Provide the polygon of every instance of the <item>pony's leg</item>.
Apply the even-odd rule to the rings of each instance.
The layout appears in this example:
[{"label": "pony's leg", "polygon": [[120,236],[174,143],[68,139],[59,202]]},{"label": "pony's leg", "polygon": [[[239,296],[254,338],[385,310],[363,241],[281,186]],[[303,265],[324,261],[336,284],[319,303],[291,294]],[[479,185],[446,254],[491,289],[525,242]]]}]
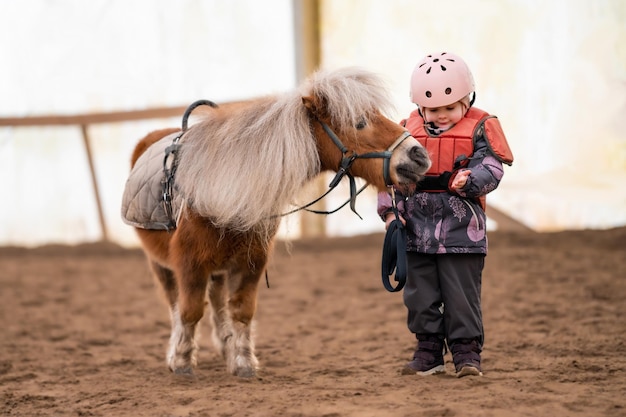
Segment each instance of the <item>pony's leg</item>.
[{"label": "pony's leg", "polygon": [[232,331],[232,336],[226,340],[225,351],[225,357],[228,369],[232,374],[243,377],[251,377],[255,375],[258,365],[258,360],[255,354],[255,346],[253,336],[253,317],[256,309],[257,287],[260,274],[248,275],[243,274],[242,282],[233,295],[229,302],[229,306],[231,314],[230,324]]},{"label": "pony's leg", "polygon": [[167,357],[168,365],[173,372],[179,374],[192,374],[197,362],[197,325],[203,316],[207,302],[206,295],[209,272],[207,268],[200,264],[187,263],[178,273],[178,299],[172,310],[171,318],[172,322],[172,330]]},{"label": "pony's leg", "polygon": [[212,340],[215,347],[225,359],[225,343],[232,335],[227,302],[227,286],[226,280],[228,276],[226,272],[212,273],[209,285],[209,303],[212,321]]},{"label": "pony's leg", "polygon": [[170,310],[171,330],[169,345],[166,357],[167,364],[172,371],[176,373],[192,373],[192,368],[196,362],[196,355],[197,345],[195,339],[195,328],[183,325],[177,305],[178,291],[178,286],[173,271],[151,260],[150,266],[162,289]]},{"label": "pony's leg", "polygon": [[171,316],[172,328],[167,355],[167,362],[170,370],[176,374],[193,374],[193,369],[197,363],[197,351],[198,349],[196,333],[197,322],[193,323],[185,323],[182,318],[178,305],[174,305],[171,311]]},{"label": "pony's leg", "polygon": [[152,260],[150,260],[150,267],[155,277],[159,282],[164,295],[169,306],[171,310],[175,304],[177,299],[177,286],[173,271],[167,268]]},{"label": "pony's leg", "polygon": [[[254,353],[254,344],[252,336],[252,317],[254,313],[256,302],[256,288],[250,289],[250,284],[258,280],[252,272],[248,275],[236,274],[230,273],[213,274],[209,288],[209,302],[212,320],[212,337],[214,346],[222,355],[226,363],[228,372],[234,375],[242,377],[250,377],[255,375],[258,361]],[[229,299],[229,288],[234,288],[232,298]],[[245,280],[249,285],[243,286]]]},{"label": "pony's leg", "polygon": [[150,266],[162,289],[170,310],[171,332],[168,350],[166,356],[166,361],[169,367],[173,372],[183,374],[188,374],[192,373],[192,368],[196,363],[196,354],[197,348],[195,327],[183,325],[177,304],[178,294],[178,286],[173,271],[151,260]]},{"label": "pony's leg", "polygon": [[249,257],[240,264],[241,277],[231,294],[228,304],[230,316],[225,325],[232,336],[225,339],[224,354],[228,371],[235,375],[243,377],[251,377],[255,375],[258,365],[258,360],[255,354],[255,348],[253,330],[253,318],[256,310],[258,289],[258,284],[261,276],[265,270],[267,259],[267,254],[264,250],[255,255],[248,252]]}]

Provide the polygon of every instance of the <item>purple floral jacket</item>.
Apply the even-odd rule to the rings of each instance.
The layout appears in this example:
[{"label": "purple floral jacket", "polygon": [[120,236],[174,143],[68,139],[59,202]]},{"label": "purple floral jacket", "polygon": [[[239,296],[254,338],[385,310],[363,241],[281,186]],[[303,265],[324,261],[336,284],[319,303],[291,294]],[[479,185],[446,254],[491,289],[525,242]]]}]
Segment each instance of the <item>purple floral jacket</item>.
[{"label": "purple floral jacket", "polygon": [[[476,140],[474,152],[466,168],[472,171],[465,186],[456,194],[449,192],[418,192],[410,196],[403,196],[396,191],[396,200],[399,213],[406,221],[407,243],[407,251],[432,254],[455,253],[487,253],[486,216],[477,199],[496,189],[503,175],[502,163],[491,154],[484,138]],[[386,192],[379,192],[377,212],[383,220],[391,210],[391,195]]]}]

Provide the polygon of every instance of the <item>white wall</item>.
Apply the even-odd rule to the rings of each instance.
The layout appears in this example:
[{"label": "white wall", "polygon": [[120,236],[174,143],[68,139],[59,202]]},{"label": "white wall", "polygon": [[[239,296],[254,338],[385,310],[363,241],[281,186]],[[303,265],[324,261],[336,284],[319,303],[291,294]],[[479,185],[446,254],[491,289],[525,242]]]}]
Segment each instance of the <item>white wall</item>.
[{"label": "white wall", "polygon": [[[228,1],[176,0],[19,0],[0,0],[0,116],[34,116],[52,114],[77,114],[186,105],[200,98],[223,102],[278,92],[293,88],[295,81],[291,0],[232,0]],[[74,243],[100,239],[101,231],[79,127],[0,128],[0,178],[4,178],[0,209],[0,244],[36,245],[49,242]],[[94,125],[89,129],[110,239],[126,244],[136,244],[135,232],[120,220],[121,195],[128,172],[130,154],[137,141],[152,129],[180,125],[180,118],[169,120],[154,120],[120,124]]]},{"label": "white wall", "polygon": [[626,2],[621,0],[443,0],[436,2],[422,0],[325,0],[323,16],[323,63],[329,67],[358,64],[385,74],[398,104],[398,118],[404,117],[414,108],[408,97],[410,74],[415,64],[427,53],[446,50],[455,52],[465,58],[473,72],[477,86],[477,106],[495,114],[500,118],[516,158],[513,167],[507,169],[501,186],[487,198],[489,203],[537,230],[552,230],[586,228],[606,228],[626,224],[626,49]]},{"label": "white wall", "polygon": [[[516,157],[498,190],[491,194],[488,202],[538,230],[612,227],[626,224],[626,191],[622,183],[626,172],[626,139],[624,121],[626,110],[626,3],[622,0],[384,0],[326,0],[322,2],[323,67],[361,65],[385,75],[397,106],[397,119],[413,110],[408,98],[408,80],[413,66],[425,53],[446,49],[464,56],[473,70],[478,90],[477,106],[499,115]],[[199,98],[227,101],[292,89],[295,81],[291,0],[56,0],[0,0],[0,113],[1,117],[130,110],[169,105],[186,105]],[[4,179],[0,208],[0,245],[34,245],[51,242],[74,243],[100,239],[100,228],[79,128],[0,128],[0,178]],[[128,171],[128,158],[137,140],[151,129],[180,124],[179,118],[93,126],[90,132],[109,235],[113,240],[130,246],[137,242],[132,229],[121,222],[119,212],[121,194]],[[341,235],[382,230],[372,192],[357,201],[362,222],[347,209],[327,217],[329,234]],[[328,209],[340,204],[347,195],[346,189],[328,198]],[[297,216],[290,220],[285,233],[297,231]]]}]

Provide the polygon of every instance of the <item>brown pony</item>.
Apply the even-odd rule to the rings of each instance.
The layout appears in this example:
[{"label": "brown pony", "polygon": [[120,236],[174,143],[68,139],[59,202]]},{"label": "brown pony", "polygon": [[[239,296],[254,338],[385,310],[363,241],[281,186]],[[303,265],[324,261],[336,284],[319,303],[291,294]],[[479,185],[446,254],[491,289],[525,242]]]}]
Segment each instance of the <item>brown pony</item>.
[{"label": "brown pony", "polygon": [[[196,329],[208,303],[214,344],[224,357],[228,372],[241,377],[254,376],[258,366],[251,329],[257,301],[257,286],[265,270],[282,213],[296,198],[305,183],[323,171],[332,170],[360,177],[381,190],[387,186],[385,177],[396,186],[406,190],[419,181],[430,165],[426,151],[403,128],[383,115],[390,103],[380,79],[372,73],[355,68],[316,73],[298,88],[290,93],[223,105],[210,109],[203,119],[186,130],[181,138],[175,182],[185,201],[176,227],[171,231],[136,229],[154,274],[162,286],[170,311],[172,328],[165,361],[174,373],[191,374],[197,361]],[[149,133],[136,147],[132,157],[132,166],[150,145],[179,129],[166,129]]]}]

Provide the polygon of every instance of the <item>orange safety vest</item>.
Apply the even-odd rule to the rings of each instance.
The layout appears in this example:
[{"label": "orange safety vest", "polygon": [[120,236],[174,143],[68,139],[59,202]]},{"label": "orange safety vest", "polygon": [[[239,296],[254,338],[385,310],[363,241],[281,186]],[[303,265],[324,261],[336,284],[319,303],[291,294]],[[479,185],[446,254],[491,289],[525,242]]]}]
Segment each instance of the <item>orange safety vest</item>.
[{"label": "orange safety vest", "polygon": [[[427,150],[432,162],[432,166],[426,174],[424,184],[421,191],[441,192],[448,189],[447,182],[451,177],[450,173],[459,168],[463,167],[473,155],[476,140],[482,136],[485,138],[491,152],[499,161],[508,165],[512,165],[513,155],[497,117],[477,108],[471,107],[463,119],[450,129],[435,137],[428,134],[424,126],[425,121],[418,110],[414,110],[409,118],[400,122]],[[481,202],[484,209],[484,198],[480,198]],[[438,180],[433,182],[428,180]]]}]

